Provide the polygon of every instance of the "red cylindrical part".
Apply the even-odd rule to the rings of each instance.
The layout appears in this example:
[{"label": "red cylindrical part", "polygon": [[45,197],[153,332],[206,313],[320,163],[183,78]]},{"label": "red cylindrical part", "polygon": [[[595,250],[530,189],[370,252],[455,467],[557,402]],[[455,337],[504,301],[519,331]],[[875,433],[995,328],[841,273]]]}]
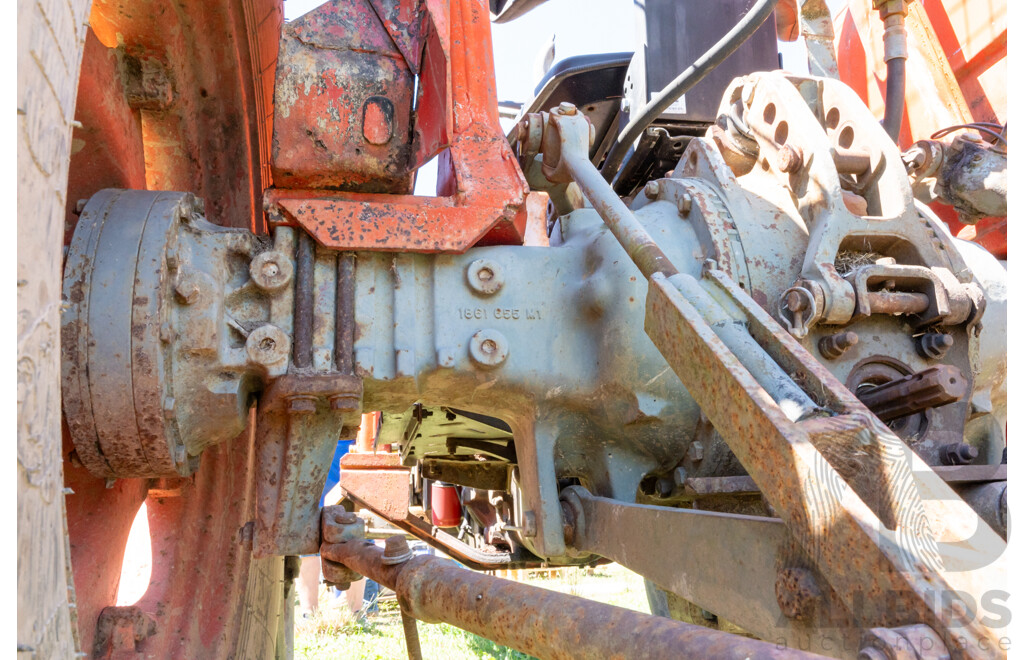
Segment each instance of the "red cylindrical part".
[{"label": "red cylindrical part", "polygon": [[455,485],[442,482],[434,482],[430,484],[431,496],[431,514],[433,526],[442,527],[458,527],[462,520],[462,511],[459,493]]}]

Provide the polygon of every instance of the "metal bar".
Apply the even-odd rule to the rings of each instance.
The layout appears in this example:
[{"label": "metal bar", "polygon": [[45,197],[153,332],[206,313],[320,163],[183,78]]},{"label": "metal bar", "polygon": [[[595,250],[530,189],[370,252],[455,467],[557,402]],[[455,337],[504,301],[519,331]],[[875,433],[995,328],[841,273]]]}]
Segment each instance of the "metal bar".
[{"label": "metal bar", "polygon": [[644,276],[649,279],[656,274],[664,275],[700,308],[701,313],[726,345],[733,351],[775,401],[784,407],[792,419],[799,419],[818,412],[818,407],[802,389],[781,369],[771,360],[738,322],[707,294],[693,277],[679,272],[646,230],[625,205],[589,159],[586,143],[574,138],[574,133],[587,124],[572,122],[578,115],[556,119],[561,135],[561,161],[617,239]]},{"label": "metal bar", "polygon": [[879,291],[867,293],[867,303],[872,313],[887,314],[920,314],[928,310],[930,303],[929,295],[923,293]]},{"label": "metal bar", "polygon": [[335,368],[341,373],[351,375],[354,371],[354,356],[353,351],[355,327],[355,256],[351,253],[340,253],[337,258],[337,284],[335,338]]},{"label": "metal bar", "polygon": [[320,547],[321,556],[330,561],[341,563],[393,590],[415,618],[431,623],[444,622],[545,660],[613,658],[644,660],[688,657],[742,659],[821,658],[821,656],[670,619],[653,616],[585,599],[466,570],[447,560],[421,555],[398,564],[383,564],[384,551],[369,541],[350,541],[343,543],[326,543]]},{"label": "metal bar", "polygon": [[[836,486],[852,479],[832,466],[850,453],[856,425],[839,431],[841,417],[793,424],[775,407],[769,404],[749,372],[725,348],[695,308],[659,274],[650,282],[646,320],[647,332],[789,528],[795,539],[810,553],[818,570],[861,622],[891,627],[915,620],[931,626],[966,657],[984,657],[984,648],[994,648],[995,636],[970,611],[942,609],[934,596],[968,575],[950,568],[952,557],[945,555],[946,571],[925,564],[918,553],[926,552],[928,540],[917,537],[908,545],[906,532],[923,516],[932,524],[942,524],[921,502],[920,492],[943,496],[942,505],[961,504],[961,519],[978,518],[947,486],[914,465],[906,478],[878,468],[873,489],[874,510],[865,503],[866,488]],[[872,441],[859,440],[860,450],[897,452],[903,444],[866,411],[863,416],[848,415],[846,424],[862,416],[860,434]],[[986,525],[980,525],[964,550],[974,553],[979,561],[994,562],[1002,542]],[[976,583],[964,591],[978,595],[993,587],[998,567],[975,568],[970,577]],[[862,485],[872,470],[861,470]],[[830,461],[821,453],[831,444]],[[891,526],[883,525],[880,515],[893,522]],[[775,324],[777,334],[788,334]]]},{"label": "metal bar", "polygon": [[315,250],[313,240],[306,232],[299,234],[295,273],[295,299],[293,353],[293,365],[298,368],[309,368],[312,364],[312,345],[314,306],[314,280],[313,275]]},{"label": "metal bar", "polygon": [[401,617],[406,646],[409,660],[422,660],[422,655],[416,619],[409,615],[405,607],[400,607]]},{"label": "metal bar", "polygon": [[[794,541],[780,519],[626,503],[593,495],[580,486],[571,486],[560,493],[565,521],[571,530],[565,543],[573,548],[616,561],[664,588],[768,641],[830,655],[841,649],[856,650],[861,631],[850,625],[845,607],[831,599],[827,589],[818,588],[805,560],[790,550]],[[778,574],[789,567],[807,572],[811,588],[785,597],[800,612],[799,622],[786,617],[780,606],[776,587]]]}]

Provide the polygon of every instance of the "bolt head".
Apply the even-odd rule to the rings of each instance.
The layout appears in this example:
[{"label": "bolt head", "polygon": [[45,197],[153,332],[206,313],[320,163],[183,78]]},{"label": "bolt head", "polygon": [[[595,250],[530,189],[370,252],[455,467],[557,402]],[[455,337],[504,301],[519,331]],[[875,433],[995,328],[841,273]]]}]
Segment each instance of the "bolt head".
[{"label": "bolt head", "polygon": [[250,277],[257,287],[271,293],[281,291],[290,284],[293,274],[293,267],[291,261],[283,254],[277,251],[269,251],[257,255],[250,264]]},{"label": "bolt head", "polygon": [[316,398],[308,395],[298,395],[289,398],[287,401],[287,409],[289,413],[302,415],[316,413]]},{"label": "bolt head", "polygon": [[652,200],[657,199],[659,195],[660,191],[660,185],[658,181],[649,181],[645,186],[644,190],[646,197]]},{"label": "bolt head", "polygon": [[200,293],[200,285],[194,278],[185,276],[179,279],[175,286],[174,290],[177,298],[180,303],[187,305],[193,304],[198,300]]},{"label": "bolt head", "polygon": [[252,331],[247,338],[245,347],[247,360],[252,364],[268,368],[286,363],[291,349],[289,336],[281,329],[271,324],[266,324]]},{"label": "bolt head", "polygon": [[816,605],[822,599],[822,594],[814,576],[812,572],[803,568],[786,568],[778,573],[775,587],[777,599],[782,613],[790,619],[801,620],[809,619]]},{"label": "bolt head", "polygon": [[490,259],[478,259],[467,265],[466,276],[467,282],[471,289],[480,294],[487,296],[497,293],[502,287],[504,283],[503,270],[499,264]]},{"label": "bolt head", "polygon": [[692,209],[693,199],[692,195],[689,193],[683,193],[678,201],[678,210],[681,216],[687,217]]},{"label": "bolt head", "polygon": [[403,533],[397,535],[389,536],[385,541],[385,546],[383,555],[381,560],[384,565],[394,565],[403,563],[412,558],[413,554]]},{"label": "bolt head", "polygon": [[787,144],[779,152],[777,158],[777,165],[780,171],[790,174],[798,172],[803,166],[803,154],[797,147]]},{"label": "bolt head", "polygon": [[334,395],[329,400],[331,409],[335,411],[344,412],[349,412],[359,410],[360,406],[358,397],[351,395]]},{"label": "bolt head", "polygon": [[571,103],[567,102],[561,102],[558,108],[559,114],[566,116],[573,116],[577,114],[577,109],[575,105]]},{"label": "bolt head", "polygon": [[506,360],[509,354],[509,346],[508,341],[502,333],[493,329],[485,329],[474,334],[470,339],[469,350],[471,359],[480,367],[491,368],[499,366]]}]

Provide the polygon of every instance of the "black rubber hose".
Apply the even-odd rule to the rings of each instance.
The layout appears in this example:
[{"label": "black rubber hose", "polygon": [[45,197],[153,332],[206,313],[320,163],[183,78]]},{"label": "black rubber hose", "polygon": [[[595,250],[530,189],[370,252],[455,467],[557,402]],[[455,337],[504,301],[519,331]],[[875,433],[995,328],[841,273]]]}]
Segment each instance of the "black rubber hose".
[{"label": "black rubber hose", "polygon": [[608,182],[613,179],[633,143],[654,120],[663,113],[677,100],[705,77],[750,38],[772,13],[779,0],[759,0],[728,33],[677,77],[634,116],[621,132],[612,146],[600,171]]},{"label": "black rubber hose", "polygon": [[898,143],[901,130],[905,104],[906,74],[906,58],[892,58],[887,63],[887,73],[883,127],[894,142]]}]

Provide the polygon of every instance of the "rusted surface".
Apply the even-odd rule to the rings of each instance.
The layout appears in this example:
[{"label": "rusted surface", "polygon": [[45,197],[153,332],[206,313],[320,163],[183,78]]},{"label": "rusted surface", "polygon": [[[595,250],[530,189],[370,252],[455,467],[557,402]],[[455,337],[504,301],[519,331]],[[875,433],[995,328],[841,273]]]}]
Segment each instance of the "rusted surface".
[{"label": "rusted surface", "polygon": [[96,647],[92,656],[98,660],[126,660],[137,657],[140,643],[156,632],[157,627],[154,619],[146,614],[137,606],[126,606],[124,607],[107,607],[100,614],[97,624]]},{"label": "rusted surface", "polygon": [[691,657],[716,658],[816,658],[820,656],[669,619],[649,615],[465,570],[443,560],[427,556],[418,556],[400,564],[384,565],[382,550],[368,541],[349,541],[345,543],[324,543],[320,549],[321,556],[340,563],[396,591],[403,609],[416,618],[428,622],[446,622],[510,647],[546,660],[605,658],[616,659],[641,659]]},{"label": "rusted surface", "polygon": [[[349,453],[342,461],[339,483],[346,496],[384,518],[389,522],[472,568],[485,570],[512,568],[513,557],[508,553],[481,551],[461,542],[454,536],[434,527],[429,523],[409,510],[410,469],[396,465],[389,469],[374,469],[368,466],[365,458],[354,459],[349,457],[364,455]],[[513,566],[524,567],[540,565],[539,561],[517,561]],[[356,464],[353,470],[347,464],[349,460]],[[400,456],[397,454],[378,454],[377,456]]]},{"label": "rusted surface", "polygon": [[[530,214],[544,214],[547,206],[527,203],[531,194],[498,125],[488,12],[480,0],[458,0],[445,4],[426,3],[426,13],[412,1],[381,0],[373,5],[335,1],[299,19],[286,40],[279,73],[274,172],[277,189],[268,191],[265,201],[277,212],[271,217],[277,225],[301,225],[324,246],[341,249],[461,252],[475,244],[522,244]],[[439,153],[438,198],[408,196],[414,169]],[[317,39],[367,41],[365,49],[356,51],[305,45],[302,34],[313,29]],[[346,61],[373,56],[373,66],[388,71],[383,81]],[[412,74],[419,74],[421,94],[415,120],[411,119]],[[384,144],[377,144],[389,130],[393,134]]]},{"label": "rusted surface", "polygon": [[[861,631],[837,597],[823,586],[812,603],[809,594],[793,593],[787,589],[780,597],[778,583],[787,569],[806,572],[804,583],[815,581],[812,570],[783,523],[777,518],[626,503],[594,495],[575,485],[560,492],[567,544],[579,551],[602,556],[626,566],[660,587],[728,621],[746,632],[779,645],[830,655],[840,650],[854,647]],[[788,612],[787,604],[799,605]],[[801,617],[788,616],[799,610]]]},{"label": "rusted surface", "polygon": [[[677,291],[658,276],[651,280],[646,323],[647,331],[690,390],[797,539],[814,557],[818,569],[861,621],[886,621],[893,626],[910,616],[943,631],[947,643],[956,643],[966,657],[984,657],[983,648],[994,648],[993,632],[976,622],[970,613],[959,614],[935,608],[934,585],[944,582],[955,584],[963,575],[938,572],[920,562],[912,568],[894,548],[877,544],[877,536],[885,527],[877,516],[909,524],[916,498],[878,498],[878,487],[908,492],[894,480],[876,484],[874,497],[852,478],[850,487],[874,507],[847,491],[842,502],[836,501],[839,493],[823,484],[851,475],[845,467],[840,473],[813,448],[836,431],[828,428],[843,419],[813,420],[791,426],[776,408],[765,406],[764,393]],[[772,328],[777,348],[780,344],[809,371],[822,368],[758,307],[747,304],[747,314]],[[865,418],[849,417],[850,431],[860,428],[897,448],[902,443]],[[989,562],[998,557],[1001,541],[988,529],[986,539],[974,539],[976,549],[989,555]],[[993,586],[998,583],[999,568],[990,564],[971,577]],[[959,504],[958,517],[977,517],[951,491],[942,505]],[[845,389],[823,369],[823,392],[842,393]],[[857,405],[849,394],[841,394],[846,409],[853,413]],[[929,470],[912,475],[919,481],[935,477]],[[731,285],[732,299],[738,302],[746,295]],[[823,507],[813,502],[816,497],[835,502]],[[818,529],[829,529],[828,539],[818,537]],[[941,486],[932,481],[927,488],[933,492]],[[772,346],[762,337],[761,345]]]},{"label": "rusted surface", "polygon": [[781,611],[787,618],[799,620],[806,620],[811,618],[817,605],[822,601],[822,593],[812,572],[804,568],[785,568],[779,572],[776,582],[776,595]]},{"label": "rusted surface", "polygon": [[412,122],[414,74],[371,6],[366,1],[333,0],[288,23],[283,30],[275,91],[275,114],[272,166],[275,185],[286,187],[338,188],[371,192],[409,193],[412,186],[411,150],[408,139]]},{"label": "rusted surface", "polygon": [[898,380],[880,385],[863,392],[858,392],[858,397],[881,420],[888,421],[960,400],[969,392],[968,382],[959,369],[950,365],[939,365]]},{"label": "rusted surface", "polygon": [[355,302],[355,256],[349,253],[337,254],[337,276],[334,361],[336,370],[344,374],[352,374],[354,369],[354,359],[353,350],[356,328],[354,316]]},{"label": "rusted surface", "polygon": [[355,427],[358,410],[338,409],[331,405],[332,398],[341,397],[360,399],[362,391],[362,381],[355,376],[338,374],[290,375],[279,377],[262,396],[258,405],[257,441],[258,453],[256,486],[259,492],[255,532],[254,555],[258,557],[312,554],[318,544],[319,500],[325,484],[330,461],[344,425]]}]

